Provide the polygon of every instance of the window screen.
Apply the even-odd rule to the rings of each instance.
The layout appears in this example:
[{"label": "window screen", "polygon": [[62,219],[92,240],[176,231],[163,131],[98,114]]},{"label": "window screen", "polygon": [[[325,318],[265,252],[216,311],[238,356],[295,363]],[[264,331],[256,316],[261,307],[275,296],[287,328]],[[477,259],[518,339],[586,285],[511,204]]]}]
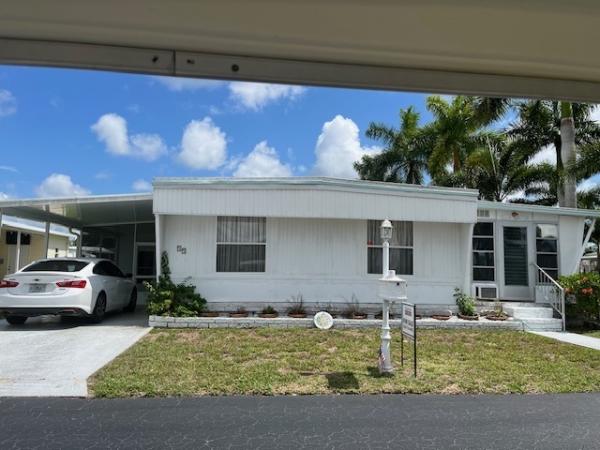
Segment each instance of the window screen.
[{"label": "window screen", "polygon": [[[413,223],[404,221],[392,221],[393,231],[390,243],[390,270],[395,270],[397,274],[413,275]],[[369,274],[382,274],[383,270],[382,264],[383,248],[380,233],[381,220],[368,220],[367,248],[368,258],[367,265]]]},{"label": "window screen", "polygon": [[217,255],[216,268],[217,272],[265,272],[266,236],[266,218],[254,217],[217,217]]}]

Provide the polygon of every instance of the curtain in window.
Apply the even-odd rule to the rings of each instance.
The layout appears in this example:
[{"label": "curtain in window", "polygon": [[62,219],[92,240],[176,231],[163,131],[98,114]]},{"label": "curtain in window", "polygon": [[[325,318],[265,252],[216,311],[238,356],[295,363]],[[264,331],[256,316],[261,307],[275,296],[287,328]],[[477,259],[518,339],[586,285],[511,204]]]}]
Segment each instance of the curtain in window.
[{"label": "curtain in window", "polygon": [[217,224],[217,272],[265,272],[266,219],[254,217],[218,217]]},{"label": "curtain in window", "polygon": [[[393,230],[392,237],[390,241],[390,270],[395,270],[397,274],[413,275],[413,223],[404,221],[392,221]],[[380,231],[381,221],[375,220],[368,220],[368,227],[367,243],[368,247],[368,273],[373,274],[381,274],[383,269],[382,266],[382,241],[380,235]]]}]

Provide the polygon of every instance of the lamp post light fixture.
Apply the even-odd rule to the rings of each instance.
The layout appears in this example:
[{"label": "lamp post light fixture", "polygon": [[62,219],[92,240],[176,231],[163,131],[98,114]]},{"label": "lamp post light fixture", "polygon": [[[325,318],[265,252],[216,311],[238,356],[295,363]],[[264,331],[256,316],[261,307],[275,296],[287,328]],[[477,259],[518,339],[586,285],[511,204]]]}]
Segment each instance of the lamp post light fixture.
[{"label": "lamp post light fixture", "polygon": [[379,369],[380,373],[393,373],[394,369],[391,360],[390,346],[391,342],[391,335],[389,323],[389,319],[390,303],[393,299],[390,299],[389,290],[387,286],[393,279],[398,278],[389,269],[389,241],[392,237],[393,229],[392,223],[386,219],[381,223],[380,230],[383,247],[382,277],[380,281],[380,296],[383,302],[382,309],[381,346],[380,346]]},{"label": "lamp post light fixture", "polygon": [[380,236],[383,242],[383,257],[382,274],[385,279],[389,274],[389,241],[392,237],[393,229],[392,223],[387,219],[382,222],[380,228]]}]

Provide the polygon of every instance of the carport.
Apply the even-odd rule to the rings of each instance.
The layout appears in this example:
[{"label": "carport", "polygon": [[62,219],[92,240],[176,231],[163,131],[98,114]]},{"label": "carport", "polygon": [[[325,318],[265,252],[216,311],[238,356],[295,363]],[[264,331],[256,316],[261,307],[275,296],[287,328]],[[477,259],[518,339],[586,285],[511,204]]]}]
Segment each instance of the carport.
[{"label": "carport", "polygon": [[[45,224],[45,248],[47,252],[50,223],[65,227],[73,234],[77,236],[77,256],[108,258],[113,261],[127,274],[131,273],[138,282],[153,279],[155,275],[155,235],[154,216],[152,210],[152,194],[128,194],[126,195],[109,195],[72,198],[56,198],[0,201],[0,231],[2,226],[2,217],[8,216],[24,220],[31,220]],[[16,267],[22,267],[25,263],[18,261],[22,244],[18,235],[16,245],[16,251],[11,253],[17,256]],[[0,260],[5,262],[9,255],[0,255]],[[4,264],[0,263],[0,275],[2,272]],[[43,252],[38,258],[46,256]]]}]

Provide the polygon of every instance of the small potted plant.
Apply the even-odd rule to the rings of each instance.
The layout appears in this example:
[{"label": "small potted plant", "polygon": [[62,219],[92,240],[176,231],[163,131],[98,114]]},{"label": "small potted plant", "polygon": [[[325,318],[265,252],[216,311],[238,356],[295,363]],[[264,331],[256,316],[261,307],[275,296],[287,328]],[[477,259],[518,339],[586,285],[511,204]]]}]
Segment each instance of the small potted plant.
[{"label": "small potted plant", "polygon": [[476,311],[474,298],[464,293],[459,289],[455,288],[454,296],[459,310],[458,317],[464,320],[478,320],[479,316]]},{"label": "small potted plant", "polygon": [[344,311],[344,316],[349,319],[358,319],[362,320],[367,318],[367,314],[359,308],[359,303],[357,298],[353,293],[351,302],[347,304],[347,305]]},{"label": "small potted plant", "polygon": [[243,307],[239,307],[234,311],[229,313],[229,316],[233,318],[239,318],[248,317],[249,314],[247,310]]},{"label": "small potted plant", "polygon": [[449,320],[452,316],[452,312],[449,310],[442,310],[438,311],[435,311],[431,316],[432,318],[436,320],[445,321]]},{"label": "small potted plant", "polygon": [[503,321],[507,320],[509,316],[504,312],[502,306],[501,302],[498,301],[494,303],[494,309],[486,314],[485,317],[487,320],[498,321]]},{"label": "small potted plant", "polygon": [[303,303],[303,297],[300,293],[296,296],[292,296],[292,300],[291,305],[287,312],[288,316],[292,318],[306,318],[306,310]]},{"label": "small potted plant", "polygon": [[278,313],[277,312],[272,306],[268,305],[269,306],[264,307],[259,314],[259,317],[264,318],[274,318],[278,317]]}]

